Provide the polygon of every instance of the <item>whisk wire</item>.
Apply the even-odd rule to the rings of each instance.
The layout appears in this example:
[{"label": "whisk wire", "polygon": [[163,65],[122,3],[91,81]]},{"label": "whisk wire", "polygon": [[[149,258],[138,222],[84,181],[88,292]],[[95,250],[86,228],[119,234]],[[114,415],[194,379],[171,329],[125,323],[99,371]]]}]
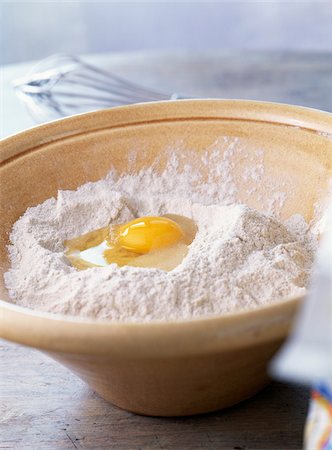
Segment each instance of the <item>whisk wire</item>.
[{"label": "whisk wire", "polygon": [[44,121],[50,118],[55,118],[96,109],[141,102],[166,100],[182,98],[175,94],[169,95],[151,90],[86,62],[76,56],[66,55],[55,55],[40,62],[36,67],[34,72],[25,77],[15,81],[14,86],[18,95],[26,104],[31,114],[39,121]]}]

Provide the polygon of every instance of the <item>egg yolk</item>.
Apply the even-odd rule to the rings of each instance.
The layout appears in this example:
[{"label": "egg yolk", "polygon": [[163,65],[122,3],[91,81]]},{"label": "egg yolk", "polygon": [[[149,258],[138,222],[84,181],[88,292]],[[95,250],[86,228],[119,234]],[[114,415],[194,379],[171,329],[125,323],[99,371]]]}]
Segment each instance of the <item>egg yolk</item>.
[{"label": "egg yolk", "polygon": [[103,266],[114,263],[120,266],[126,265],[161,268],[165,270],[170,270],[180,263],[188,251],[188,246],[192,241],[196,232],[196,226],[192,220],[181,216],[172,215],[158,217],[154,216],[142,217],[121,225],[114,225],[96,230],[65,242],[66,250],[65,254],[73,266],[81,270],[91,267]]},{"label": "egg yolk", "polygon": [[179,225],[175,222],[165,217],[144,217],[142,218],[136,219],[120,227],[117,234],[117,241],[121,248],[134,252],[144,254],[157,249],[173,245],[183,239],[183,233]]}]

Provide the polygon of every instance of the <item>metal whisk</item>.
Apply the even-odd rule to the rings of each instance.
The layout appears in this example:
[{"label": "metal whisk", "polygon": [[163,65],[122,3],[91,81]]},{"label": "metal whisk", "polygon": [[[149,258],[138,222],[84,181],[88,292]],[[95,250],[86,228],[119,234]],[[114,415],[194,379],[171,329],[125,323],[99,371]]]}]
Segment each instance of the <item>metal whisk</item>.
[{"label": "metal whisk", "polygon": [[168,95],[145,88],[85,62],[76,56],[66,55],[54,55],[42,61],[35,67],[33,72],[25,77],[15,80],[13,84],[18,95],[24,102],[33,118],[38,122],[42,122],[74,114],[110,107],[134,103],[165,100],[183,98],[176,94]]}]

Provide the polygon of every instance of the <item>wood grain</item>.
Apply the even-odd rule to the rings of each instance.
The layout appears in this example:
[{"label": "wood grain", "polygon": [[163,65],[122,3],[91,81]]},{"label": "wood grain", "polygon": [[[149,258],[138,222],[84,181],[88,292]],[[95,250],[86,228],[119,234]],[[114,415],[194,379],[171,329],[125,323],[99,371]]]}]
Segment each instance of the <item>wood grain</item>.
[{"label": "wood grain", "polygon": [[7,449],[100,449],[226,449],[261,450],[301,449],[302,431],[306,413],[308,392],[300,387],[274,383],[252,399],[230,409],[216,413],[186,418],[154,418],[140,416],[126,412],[109,404],[95,394],[80,380],[63,367],[37,351],[1,341],[0,352],[0,449]]}]

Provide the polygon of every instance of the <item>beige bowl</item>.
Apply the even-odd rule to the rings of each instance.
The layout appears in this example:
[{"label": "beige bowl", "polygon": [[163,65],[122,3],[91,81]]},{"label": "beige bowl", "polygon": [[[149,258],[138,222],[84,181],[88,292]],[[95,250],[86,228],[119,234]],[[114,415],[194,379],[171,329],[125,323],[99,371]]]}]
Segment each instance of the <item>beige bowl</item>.
[{"label": "beige bowl", "polygon": [[[100,179],[113,167],[124,173],[128,170],[128,155],[134,149],[139,151],[134,171],[147,166],[159,155],[161,168],[167,157],[166,148],[172,148],[186,158],[185,148],[194,149],[197,155],[223,137],[239,137],[248,154],[234,152],[234,175],[238,189],[238,200],[263,211],[282,192],[286,194],[284,200],[276,204],[280,217],[285,218],[294,213],[300,213],[308,220],[312,219],[314,204],[325,195],[332,168],[332,118],[328,113],[292,106],[246,101],[196,100],[137,105],[84,114],[33,128],[1,142],[1,229],[0,256],[2,274],[8,267],[6,247],[11,226],[27,208],[55,195],[58,189],[74,189],[85,182]],[[168,323],[127,324],[100,322],[35,312],[9,303],[7,293],[2,283],[0,308],[0,335],[4,338],[40,349],[72,370],[104,398],[124,409],[143,414],[164,416],[195,414],[224,408],[252,396],[267,383],[266,369],[269,361],[286,336],[300,298],[294,298],[250,311],[203,319]],[[258,149],[263,149],[265,170],[262,182],[251,185],[257,190],[251,192],[242,175],[250,159],[254,160]],[[190,165],[198,165],[200,160],[190,157]],[[221,147],[219,157],[224,155]]]}]

